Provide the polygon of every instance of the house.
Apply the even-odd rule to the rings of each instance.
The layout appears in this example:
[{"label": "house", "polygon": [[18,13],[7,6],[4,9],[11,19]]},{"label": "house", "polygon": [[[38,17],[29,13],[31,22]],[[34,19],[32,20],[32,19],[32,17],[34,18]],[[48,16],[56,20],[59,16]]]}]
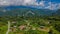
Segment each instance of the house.
[{"label": "house", "polygon": [[26,25],[21,25],[18,27],[20,30],[24,30],[26,27]]}]

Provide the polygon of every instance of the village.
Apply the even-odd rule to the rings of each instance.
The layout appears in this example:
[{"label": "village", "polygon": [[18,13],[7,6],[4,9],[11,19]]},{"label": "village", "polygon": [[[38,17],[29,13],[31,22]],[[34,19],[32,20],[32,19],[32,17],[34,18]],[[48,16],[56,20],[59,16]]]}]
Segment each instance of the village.
[{"label": "village", "polygon": [[[0,23],[1,25],[0,25],[1,27],[0,27],[0,32],[2,32],[3,31],[4,33],[2,33],[3,34],[5,33],[5,34],[57,34],[58,33],[59,34],[59,32],[56,30],[54,28],[56,27],[54,27],[55,22],[57,22],[57,25],[60,21],[54,21],[54,22],[52,22],[52,20],[51,19],[48,20],[49,19],[41,18],[41,17],[39,17],[37,18],[37,17],[32,18],[32,17],[18,17],[16,18],[16,17],[11,17],[9,18],[8,17],[6,18],[6,17],[4,17],[2,18],[0,17]],[[2,25],[4,25],[3,27]],[[4,19],[4,20],[3,20]],[[54,23],[54,24],[53,23]],[[57,32],[57,33],[56,32]]]}]

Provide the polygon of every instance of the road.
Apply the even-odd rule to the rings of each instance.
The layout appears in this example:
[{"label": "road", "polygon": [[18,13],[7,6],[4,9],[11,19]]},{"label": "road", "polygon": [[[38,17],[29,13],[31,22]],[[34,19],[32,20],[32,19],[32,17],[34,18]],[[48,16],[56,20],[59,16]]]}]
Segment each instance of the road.
[{"label": "road", "polygon": [[9,33],[10,29],[10,21],[8,21],[8,29],[6,33],[7,34]]}]

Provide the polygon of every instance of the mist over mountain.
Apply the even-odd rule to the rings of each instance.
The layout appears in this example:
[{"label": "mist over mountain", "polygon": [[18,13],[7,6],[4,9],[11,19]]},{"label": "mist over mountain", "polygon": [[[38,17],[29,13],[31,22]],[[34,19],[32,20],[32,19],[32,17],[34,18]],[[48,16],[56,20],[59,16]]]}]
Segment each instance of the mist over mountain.
[{"label": "mist over mountain", "polygon": [[0,7],[0,16],[8,16],[6,15],[13,16],[17,16],[15,15],[20,16],[50,16],[54,13],[56,13],[56,11],[47,9],[41,9],[34,7],[36,8],[32,7],[28,6],[29,7],[25,6],[7,6],[5,7]]}]

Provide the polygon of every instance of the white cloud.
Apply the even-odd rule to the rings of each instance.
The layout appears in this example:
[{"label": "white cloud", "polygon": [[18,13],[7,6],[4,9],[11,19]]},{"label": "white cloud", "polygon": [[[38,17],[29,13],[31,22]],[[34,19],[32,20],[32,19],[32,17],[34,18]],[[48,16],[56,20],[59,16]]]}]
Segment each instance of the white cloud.
[{"label": "white cloud", "polygon": [[54,3],[50,2],[47,4],[50,4],[46,7],[44,8],[48,9],[53,10],[55,9],[59,9],[60,5],[59,6],[60,3]]},{"label": "white cloud", "polygon": [[36,0],[24,0],[23,4],[21,5],[35,5],[36,4]]},{"label": "white cloud", "polygon": [[40,1],[39,5],[41,6],[45,6],[45,1]]},{"label": "white cloud", "polygon": [[0,0],[0,5],[24,5],[31,4],[35,3],[35,0]]},{"label": "white cloud", "polygon": [[56,6],[55,4],[48,4],[50,5],[44,8],[46,8],[52,10],[54,10]]},{"label": "white cloud", "polygon": [[0,5],[7,5],[9,3],[7,1],[1,0],[0,1]]},{"label": "white cloud", "polygon": [[36,6],[34,7],[38,6],[43,7],[48,9],[53,10],[56,8],[59,8],[60,7],[60,3],[58,4],[53,4],[52,2],[48,2],[47,5],[49,6],[46,6],[45,2],[47,1],[43,1],[43,0],[38,3],[36,1],[38,0],[0,0],[0,6],[5,6],[14,5],[18,5],[31,6]]},{"label": "white cloud", "polygon": [[60,9],[60,3],[58,3],[57,8]]},{"label": "white cloud", "polygon": [[38,0],[0,0],[0,5],[37,5],[44,6],[44,1],[42,1],[38,4],[36,1]]}]

